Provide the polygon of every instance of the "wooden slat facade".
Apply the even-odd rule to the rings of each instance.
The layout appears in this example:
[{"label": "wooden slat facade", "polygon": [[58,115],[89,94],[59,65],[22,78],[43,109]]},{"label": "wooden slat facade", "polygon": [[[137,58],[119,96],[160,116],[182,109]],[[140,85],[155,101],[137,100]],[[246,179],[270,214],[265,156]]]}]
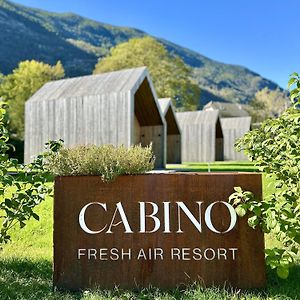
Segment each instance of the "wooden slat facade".
[{"label": "wooden slat facade", "polygon": [[223,160],[223,135],[219,118],[218,111],[193,111],[191,112],[182,112],[176,113],[177,118],[182,134],[182,162],[210,162],[218,160]]},{"label": "wooden slat facade", "polygon": [[247,132],[250,130],[251,126],[251,117],[237,117],[233,118],[221,118],[222,132],[223,130],[224,140],[224,160],[247,160],[248,158],[241,152],[237,152],[235,149],[234,145],[237,139],[241,137]]},{"label": "wooden slat facade", "polygon": [[174,164],[181,164],[181,131],[177,119],[174,107],[170,98],[163,98],[158,100],[160,107],[161,111],[165,118],[167,126],[167,163]]},{"label": "wooden slat facade", "polygon": [[[44,144],[49,140],[63,139],[66,146],[71,147],[77,145],[87,145],[91,144],[100,145],[107,144],[128,146],[136,144],[149,142],[153,143],[154,154],[156,158],[156,168],[164,168],[166,160],[166,123],[158,105],[157,97],[146,67],[137,68],[101,74],[61,80],[47,83],[26,102],[25,109],[25,162],[29,162],[38,154],[44,150]],[[159,133],[156,127],[160,128]]]}]

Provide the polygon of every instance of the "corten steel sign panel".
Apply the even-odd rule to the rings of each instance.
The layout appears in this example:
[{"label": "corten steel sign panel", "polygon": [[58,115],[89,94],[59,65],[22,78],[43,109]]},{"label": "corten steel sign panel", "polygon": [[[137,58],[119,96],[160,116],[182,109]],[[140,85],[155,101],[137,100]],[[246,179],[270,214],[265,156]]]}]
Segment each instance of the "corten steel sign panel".
[{"label": "corten steel sign panel", "polygon": [[257,197],[261,197],[261,175],[245,173],[215,173],[191,174],[177,173],[173,174],[152,174],[132,176],[121,176],[111,183],[104,183],[98,176],[57,177],[55,181],[54,226],[54,286],[60,289],[75,290],[92,287],[111,288],[115,286],[126,288],[142,288],[150,285],[162,288],[169,288],[197,281],[207,286],[228,284],[235,287],[244,288],[263,287],[265,282],[264,245],[263,233],[259,229],[253,230],[247,224],[246,218],[237,218],[228,204],[228,197],[232,194],[234,186],[240,186],[244,189],[252,191]]}]

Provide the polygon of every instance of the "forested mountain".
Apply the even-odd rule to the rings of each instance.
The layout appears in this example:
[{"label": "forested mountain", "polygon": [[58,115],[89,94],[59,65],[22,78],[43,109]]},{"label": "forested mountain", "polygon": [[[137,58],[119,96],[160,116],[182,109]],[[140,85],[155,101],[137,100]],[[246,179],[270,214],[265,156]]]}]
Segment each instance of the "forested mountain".
[{"label": "forested mountain", "polygon": [[[87,74],[91,74],[98,59],[107,54],[110,48],[133,37],[139,37],[147,35],[144,31],[132,28],[114,26],[98,22],[70,13],[59,14],[26,7],[4,0],[0,0],[0,72],[6,74],[11,72],[21,60],[34,59],[53,64],[60,60],[64,66],[67,76],[72,77]],[[217,62],[198,53],[163,39],[157,39],[166,46],[169,51],[178,55],[189,65],[193,68],[194,77],[201,88],[201,105],[213,100],[245,103],[249,102],[257,91],[267,87],[272,90],[278,88],[278,84],[266,79],[244,67]]]}]

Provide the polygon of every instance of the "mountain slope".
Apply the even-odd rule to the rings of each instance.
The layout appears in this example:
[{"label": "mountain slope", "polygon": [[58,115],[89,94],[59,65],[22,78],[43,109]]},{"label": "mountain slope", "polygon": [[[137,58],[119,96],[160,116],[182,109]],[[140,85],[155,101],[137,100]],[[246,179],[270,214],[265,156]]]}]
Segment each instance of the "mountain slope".
[{"label": "mountain slope", "polygon": [[[16,67],[19,61],[27,59],[37,59],[54,65],[57,60],[61,60],[65,68],[67,76],[77,76],[91,73],[98,59],[107,54],[110,48],[131,38],[148,35],[144,32],[133,28],[113,26],[87,19],[71,13],[57,14],[26,7],[4,0],[0,0],[0,72],[6,74]],[[166,46],[169,51],[180,56],[187,64],[193,67],[194,77],[202,90],[201,103],[204,104],[211,100],[247,103],[254,96],[255,92],[265,87],[272,89],[279,88],[276,84],[243,67],[216,62],[198,53],[163,39],[157,39]]]}]

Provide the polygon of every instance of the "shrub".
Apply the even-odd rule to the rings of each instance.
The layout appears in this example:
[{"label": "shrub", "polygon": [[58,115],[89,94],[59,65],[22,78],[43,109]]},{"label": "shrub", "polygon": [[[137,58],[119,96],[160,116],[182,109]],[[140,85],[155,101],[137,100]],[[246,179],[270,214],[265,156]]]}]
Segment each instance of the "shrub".
[{"label": "shrub", "polygon": [[52,142],[52,148],[54,145],[60,149],[56,152],[50,151],[47,157],[47,167],[52,174],[59,176],[94,175],[102,176],[103,181],[112,181],[118,176],[124,174],[140,174],[153,169],[155,159],[152,153],[152,146],[147,147],[135,146],[128,148],[124,146],[115,147],[111,145],[95,146],[79,146],[72,148],[63,147],[61,142],[54,144]]},{"label": "shrub", "polygon": [[9,136],[6,126],[7,122],[6,105],[0,102],[0,220],[2,221],[0,224],[0,243],[7,243],[10,239],[9,230],[18,224],[21,228],[25,226],[27,221],[31,218],[39,219],[38,215],[34,212],[34,208],[44,200],[46,195],[51,192],[51,188],[45,184],[49,179],[50,174],[44,169],[43,160],[43,156],[41,155],[36,158],[34,162],[25,166],[18,164],[18,160],[10,158],[7,153],[10,148],[8,144]]},{"label": "shrub", "polygon": [[266,262],[271,268],[276,269],[279,277],[287,278],[289,273],[289,267],[292,266],[300,248],[300,110],[298,109],[300,102],[300,78],[298,74],[293,73],[289,82],[289,86],[292,87],[291,94],[291,100],[293,107],[285,111],[279,118],[265,121],[260,128],[252,131],[247,134],[237,142],[236,146],[238,150],[244,150],[251,160],[255,161],[260,170],[273,178],[275,182],[274,188],[276,192],[266,197],[261,201],[257,200],[250,192],[244,192],[240,188],[236,188],[236,192],[230,197],[230,201],[235,204],[238,215],[243,216],[248,212],[249,213],[248,224],[252,227],[260,226],[265,233],[271,233],[275,236],[282,246],[282,248],[266,249]]}]

